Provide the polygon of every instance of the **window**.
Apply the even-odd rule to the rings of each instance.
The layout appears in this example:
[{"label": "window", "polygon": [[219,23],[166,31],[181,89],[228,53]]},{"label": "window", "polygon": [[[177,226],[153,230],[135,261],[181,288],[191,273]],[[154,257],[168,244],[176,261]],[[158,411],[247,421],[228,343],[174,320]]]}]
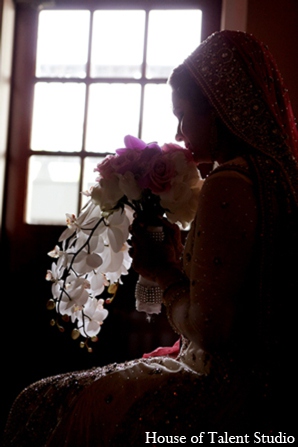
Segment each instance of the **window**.
[{"label": "window", "polygon": [[[129,0],[130,4],[125,0],[54,0],[55,8],[39,10],[33,6],[44,0],[14,0],[16,15],[13,69],[11,87],[11,109],[10,114],[1,247],[2,263],[2,275],[7,284],[11,284],[9,296],[4,303],[2,332],[8,335],[8,341],[4,345],[4,351],[10,355],[13,346],[16,352],[20,349],[30,368],[24,368],[20,380],[11,387],[11,397],[21,391],[23,387],[42,377],[71,370],[82,370],[89,367],[132,359],[152,350],[159,345],[169,345],[175,341],[165,319],[159,318],[153,325],[149,325],[141,337],[138,329],[144,325],[144,316],[136,311],[134,298],[135,278],[133,270],[125,278],[121,296],[110,307],[111,327],[107,321],[101,337],[102,342],[94,345],[95,356],[89,356],[86,350],[80,350],[70,337],[61,337],[48,323],[52,315],[46,310],[46,302],[51,295],[50,285],[44,278],[51,261],[47,254],[53,247],[65,227],[64,217],[66,212],[76,211],[81,191],[85,189],[83,172],[90,174],[90,181],[94,182],[93,166],[104,153],[99,152],[99,145],[104,152],[109,150],[100,131],[98,141],[90,137],[88,142],[87,121],[94,119],[94,124],[88,124],[95,129],[101,124],[97,116],[93,118],[87,113],[93,94],[90,90],[105,84],[111,86],[118,84],[128,86],[132,84],[141,91],[138,121],[136,125],[138,135],[147,141],[173,139],[176,129],[176,121],[174,117],[174,131],[169,121],[169,138],[165,132],[166,121],[172,119],[171,106],[165,99],[165,113],[161,107],[161,94],[158,90],[158,103],[151,92],[146,95],[146,90],[165,87],[167,75],[144,74],[138,75],[126,73],[123,79],[87,66],[91,59],[91,25],[99,6],[110,11],[116,2],[118,10],[130,7],[145,14],[145,30],[149,28],[150,10],[145,8],[198,9],[202,10],[202,40],[220,28],[221,0]],[[64,72],[63,76],[56,71],[45,72],[45,62],[39,50],[38,35],[39,20],[45,12],[74,11],[76,7],[88,15],[87,59],[82,59],[79,49],[71,64],[83,67],[83,74],[78,70],[74,73]],[[63,136],[54,139],[58,129],[49,128],[38,135],[36,127],[33,136],[32,117],[36,125],[43,115],[42,109],[38,115],[33,105],[46,102],[34,90],[44,94],[44,86],[48,85],[48,97],[50,102],[55,96],[49,94],[52,84],[74,85],[82,88],[83,122],[79,139],[75,139],[76,146],[66,149],[66,144],[57,147]],[[63,119],[62,131],[66,125],[66,116],[57,102],[60,98],[58,93],[54,104],[56,111],[43,119],[47,126],[50,115],[58,127]],[[175,48],[178,65],[188,52],[180,42],[182,19],[174,34],[179,36],[178,43],[167,45]],[[11,361],[6,370],[8,379],[19,365],[19,356],[10,356]],[[51,224],[46,224],[44,216],[49,215],[50,199],[54,201],[55,221],[50,214]],[[151,100],[154,107],[153,121],[145,116],[150,115],[145,103]],[[70,59],[69,51],[64,50],[56,65]],[[77,130],[73,122],[67,134],[69,142]],[[51,38],[52,46],[58,34],[58,25],[54,27]],[[106,141],[110,141],[118,128],[114,126]],[[112,150],[122,143],[123,135],[119,135],[120,142],[111,144]],[[147,51],[146,58],[150,66],[155,65],[152,60]],[[34,200],[38,201],[38,211],[32,209]],[[136,132],[125,125],[124,133]],[[130,60],[130,67],[140,64],[135,60]],[[163,41],[170,33],[165,31],[161,35]],[[28,170],[30,171],[31,183],[27,186]],[[79,101],[80,93],[70,101]],[[94,103],[100,113],[99,103],[94,99]],[[49,49],[44,54],[53,57]],[[27,213],[30,223],[24,221]],[[33,201],[25,200],[30,194]],[[62,47],[61,35],[58,43]],[[199,32],[197,24],[193,29]],[[156,30],[155,38],[160,39]],[[62,225],[54,225],[61,220]],[[56,119],[60,112],[62,118]]]},{"label": "window", "polygon": [[80,192],[89,188],[95,181],[94,167],[105,156],[123,145],[124,136],[130,134],[139,137],[147,142],[157,141],[161,144],[174,140],[176,121],[171,112],[171,92],[166,82],[173,68],[183,61],[184,57],[198,45],[201,35],[202,11],[198,8],[173,10],[149,9],[105,10],[100,9],[64,10],[43,10],[39,12],[36,44],[34,73],[32,77],[33,95],[32,120],[28,153],[28,182],[26,204],[26,222],[32,224],[64,224],[66,212],[77,214],[85,198]]}]

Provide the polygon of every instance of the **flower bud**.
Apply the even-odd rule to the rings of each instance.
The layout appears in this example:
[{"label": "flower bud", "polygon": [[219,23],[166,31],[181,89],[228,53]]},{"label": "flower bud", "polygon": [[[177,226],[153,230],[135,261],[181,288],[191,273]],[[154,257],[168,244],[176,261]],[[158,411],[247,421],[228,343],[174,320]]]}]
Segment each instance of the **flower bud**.
[{"label": "flower bud", "polygon": [[117,292],[118,286],[118,284],[114,283],[112,284],[108,287],[108,293],[113,295]]},{"label": "flower bud", "polygon": [[79,338],[80,334],[79,330],[77,329],[73,329],[73,330],[71,334],[72,339],[75,340]]},{"label": "flower bud", "polygon": [[55,309],[55,301],[53,299],[49,299],[46,306],[48,310],[51,310]]}]

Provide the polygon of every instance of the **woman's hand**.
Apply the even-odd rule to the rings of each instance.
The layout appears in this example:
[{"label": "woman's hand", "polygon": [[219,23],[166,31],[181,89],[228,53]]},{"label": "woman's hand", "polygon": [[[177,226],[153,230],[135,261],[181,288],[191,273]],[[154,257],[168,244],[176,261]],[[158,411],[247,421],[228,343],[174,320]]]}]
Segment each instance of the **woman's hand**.
[{"label": "woman's hand", "polygon": [[130,241],[131,246],[130,253],[133,259],[132,265],[135,271],[146,278],[161,284],[171,271],[173,275],[182,270],[182,264],[181,259],[183,248],[180,230],[177,225],[171,223],[165,219],[160,219],[160,225],[163,229],[164,237],[163,241],[157,241],[152,237],[152,232],[148,231],[148,225],[137,216],[132,223],[130,230],[132,237]]}]

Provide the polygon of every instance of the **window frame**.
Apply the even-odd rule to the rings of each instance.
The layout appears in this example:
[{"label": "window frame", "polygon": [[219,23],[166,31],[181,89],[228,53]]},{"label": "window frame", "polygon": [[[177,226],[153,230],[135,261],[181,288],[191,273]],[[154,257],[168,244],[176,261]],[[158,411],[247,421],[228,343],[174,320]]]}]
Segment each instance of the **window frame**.
[{"label": "window frame", "polygon": [[[202,29],[202,40],[209,34],[219,28],[221,10],[218,6],[222,0],[216,0],[217,8],[213,9],[216,5],[211,6],[209,0],[188,0],[184,1],[172,0],[165,0],[161,2],[156,0],[132,1],[128,2],[120,1],[111,2],[106,0],[101,1],[91,0],[84,1],[66,0],[56,0],[55,6],[42,6],[43,2],[31,0],[16,0],[17,5],[16,16],[15,50],[14,59],[10,126],[9,139],[9,157],[11,161],[7,175],[6,191],[18,190],[17,197],[7,210],[6,217],[6,227],[13,228],[19,224],[35,226],[39,224],[26,224],[25,219],[25,211],[27,192],[26,188],[27,180],[28,162],[31,155],[45,155],[45,151],[31,151],[30,146],[30,134],[33,104],[34,85],[39,79],[45,82],[47,78],[36,78],[35,73],[35,52],[37,41],[38,14],[43,9],[51,10],[60,9],[89,9],[93,12],[99,9],[144,9],[148,11],[152,9],[181,9],[196,8],[201,9],[203,14]],[[78,156],[83,158],[99,156],[95,153],[83,151],[72,153],[59,152],[59,155]],[[155,78],[151,80],[145,79],[143,71],[140,81],[142,87],[145,83],[165,83],[164,79]],[[69,82],[74,79],[69,77],[66,81],[64,78],[62,82]],[[85,79],[86,85],[94,81]],[[82,174],[79,187],[82,191]],[[46,152],[49,156],[57,154]],[[116,82],[121,82],[122,78],[118,78]],[[51,83],[56,78],[50,78]],[[5,198],[6,204],[8,199],[6,194]],[[34,7],[37,2],[39,7]],[[101,78],[102,83],[106,78]],[[143,97],[141,106],[143,109]]]},{"label": "window frame", "polygon": [[[95,150],[88,146],[88,133],[89,115],[90,111],[89,107],[92,96],[92,89],[97,85],[120,85],[125,89],[127,85],[138,86],[140,95],[140,101],[137,107],[137,119],[135,123],[139,129],[133,134],[142,139],[143,128],[146,109],[147,87],[151,85],[166,85],[167,81],[167,76],[159,76],[151,77],[147,72],[148,55],[147,50],[149,34],[149,19],[151,11],[157,11],[151,5],[149,9],[138,8],[138,10],[144,11],[144,42],[142,42],[142,59],[139,77],[111,75],[93,75],[91,67],[92,60],[91,58],[93,41],[92,40],[96,18],[95,13],[104,11],[104,9],[92,8],[79,9],[83,12],[90,12],[89,21],[88,46],[87,51],[88,57],[85,74],[84,76],[67,76],[35,74],[32,81],[36,96],[36,88],[37,84],[51,85],[59,84],[61,86],[72,84],[85,87],[84,100],[82,111],[84,117],[82,133],[82,139],[77,140],[80,144],[81,148],[67,150],[62,148],[55,150],[43,148],[28,147],[28,161],[33,156],[37,158],[43,156],[49,160],[54,157],[64,157],[65,160],[70,160],[79,159],[80,169],[77,198],[77,209],[71,208],[67,210],[78,215],[83,203],[84,196],[78,192],[87,188],[84,187],[85,177],[85,161],[95,159],[99,160],[111,153],[114,153],[114,149],[93,151]],[[57,11],[57,8],[47,8],[40,11]],[[26,222],[30,224],[34,223],[28,214]],[[121,8],[121,11],[134,11],[135,9]],[[59,10],[65,12],[65,7]],[[44,224],[42,221],[37,224]],[[174,133],[175,127],[172,128]],[[61,215],[63,220],[64,214]]]}]

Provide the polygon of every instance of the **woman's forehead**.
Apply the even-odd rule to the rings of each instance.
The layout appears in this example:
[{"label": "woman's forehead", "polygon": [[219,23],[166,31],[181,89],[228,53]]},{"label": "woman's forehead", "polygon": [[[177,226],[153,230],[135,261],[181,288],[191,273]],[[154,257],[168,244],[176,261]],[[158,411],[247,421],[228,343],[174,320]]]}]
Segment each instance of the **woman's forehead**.
[{"label": "woman's forehead", "polygon": [[181,109],[185,103],[186,100],[182,98],[176,90],[175,89],[172,93],[172,102],[173,112],[178,109]]}]

